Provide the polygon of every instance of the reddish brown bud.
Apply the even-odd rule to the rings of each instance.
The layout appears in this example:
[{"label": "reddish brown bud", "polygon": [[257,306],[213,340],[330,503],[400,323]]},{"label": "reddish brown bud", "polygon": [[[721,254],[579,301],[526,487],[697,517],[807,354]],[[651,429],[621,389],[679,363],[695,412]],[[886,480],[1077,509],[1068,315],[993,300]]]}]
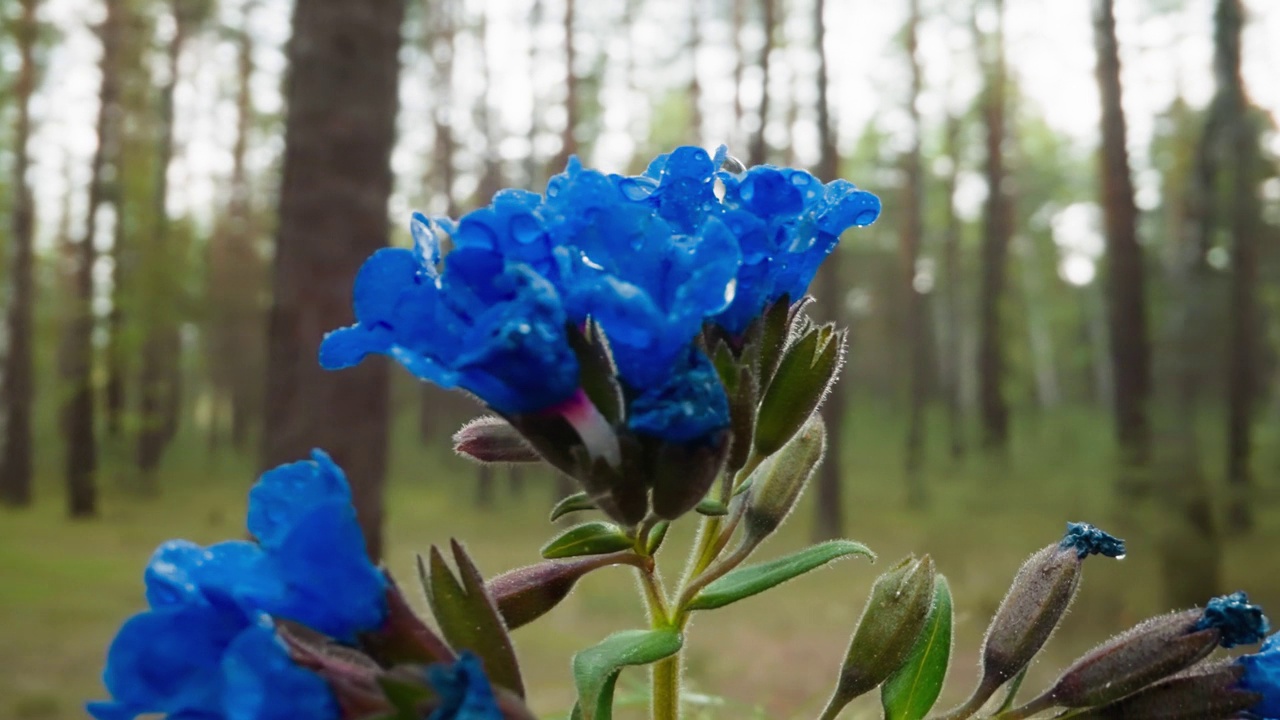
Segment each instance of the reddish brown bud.
[{"label": "reddish brown bud", "polygon": [[519,463],[538,462],[541,458],[518,431],[506,421],[500,418],[489,416],[483,416],[468,422],[453,436],[454,450],[459,454],[482,463]]}]

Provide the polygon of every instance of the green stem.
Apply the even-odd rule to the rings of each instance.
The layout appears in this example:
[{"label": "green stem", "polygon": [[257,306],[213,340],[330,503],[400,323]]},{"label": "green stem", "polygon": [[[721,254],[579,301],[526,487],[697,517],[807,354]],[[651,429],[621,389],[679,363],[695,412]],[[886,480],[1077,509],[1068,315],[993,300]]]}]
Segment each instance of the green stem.
[{"label": "green stem", "polygon": [[677,720],[680,716],[680,705],[679,701],[680,687],[681,653],[676,654],[653,665],[652,673],[652,720]]}]

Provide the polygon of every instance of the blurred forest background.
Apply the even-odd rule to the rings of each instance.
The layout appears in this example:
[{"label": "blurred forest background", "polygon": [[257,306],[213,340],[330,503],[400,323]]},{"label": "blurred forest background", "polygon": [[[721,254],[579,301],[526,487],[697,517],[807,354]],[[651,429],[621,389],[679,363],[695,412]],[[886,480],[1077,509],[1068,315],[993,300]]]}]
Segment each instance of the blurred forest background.
[{"label": "blurred forest background", "polygon": [[[875,227],[850,233],[818,278],[818,313],[852,326],[850,362],[825,411],[836,443],[806,507],[769,552],[789,551],[811,537],[855,536],[888,558],[932,551],[957,591],[959,652],[973,656],[987,620],[1024,555],[1060,536],[1065,520],[1090,520],[1129,539],[1129,560],[1091,563],[1081,601],[1030,682],[1044,681],[1061,661],[1146,615],[1241,586],[1280,614],[1280,62],[1280,7],[1269,0],[894,0],[409,0],[4,0],[0,15],[0,569],[0,718],[71,718],[95,695],[105,646],[121,619],[141,605],[141,568],[152,547],[173,535],[206,542],[242,534],[243,493],[261,469],[325,446],[349,472],[371,547],[407,580],[415,553],[457,534],[491,574],[534,560],[562,483],[540,469],[475,469],[450,455],[449,435],[479,408],[372,361],[345,373],[322,373],[314,360],[322,332],[350,322],[349,292],[358,264],[379,245],[406,242],[409,210],[458,216],[507,185],[538,189],[575,153],[604,170],[639,172],[652,156],[680,144],[728,145],[743,161],[808,167],[825,180],[843,176],[881,196],[886,210]],[[690,652],[691,703],[708,717],[803,717],[819,710],[874,571],[851,563],[715,617],[700,621]],[[590,577],[564,607],[517,636],[540,711],[561,714],[571,703],[568,654],[642,618],[628,579]],[[945,690],[950,699],[968,692],[974,670],[961,660]]]}]

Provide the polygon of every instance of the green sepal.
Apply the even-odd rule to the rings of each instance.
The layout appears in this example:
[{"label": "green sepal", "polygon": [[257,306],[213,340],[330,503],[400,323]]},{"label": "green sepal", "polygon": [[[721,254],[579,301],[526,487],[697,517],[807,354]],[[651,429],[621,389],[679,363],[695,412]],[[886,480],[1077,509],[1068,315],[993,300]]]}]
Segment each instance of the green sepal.
[{"label": "green sepal", "polygon": [[436,546],[430,547],[429,567],[418,557],[419,571],[431,610],[445,638],[454,650],[470,649],[482,660],[487,674],[493,683],[524,698],[524,689],[513,645],[496,604],[486,591],[483,577],[457,540],[451,540],[451,548],[461,581],[454,575]]},{"label": "green sepal", "polygon": [[651,630],[626,630],[611,635],[596,645],[585,649],[575,655],[572,662],[574,681],[578,694],[578,704],[573,716],[588,720],[611,720],[615,685],[623,668],[654,663],[676,654],[682,648],[682,637],[676,629],[666,628]]},{"label": "green sepal", "polygon": [[597,509],[595,503],[591,500],[589,495],[584,491],[571,494],[558,502],[551,510],[549,520],[553,522],[570,513],[580,511]]},{"label": "green sepal", "polygon": [[566,558],[615,552],[633,547],[633,540],[629,537],[617,526],[607,522],[595,521],[578,525],[568,529],[547,543],[541,550],[542,557],[548,559]]},{"label": "green sepal", "polygon": [[409,720],[423,716],[423,705],[435,697],[435,693],[425,682],[425,672],[422,681],[413,681],[399,671],[377,675],[376,681],[386,698],[396,710],[394,717]]},{"label": "green sepal", "polygon": [[611,423],[621,422],[623,414],[623,395],[616,379],[616,372],[607,341],[600,327],[593,320],[588,319],[583,330],[579,330],[575,324],[569,322],[566,326],[567,340],[579,363],[579,381],[583,391],[604,417]]},{"label": "green sepal", "polygon": [[768,308],[757,322],[761,324],[758,340],[759,356],[758,379],[761,386],[767,386],[774,376],[789,338],[791,323],[791,312],[789,299],[785,295]]},{"label": "green sepal", "polygon": [[717,499],[708,497],[703,499],[695,508],[696,512],[707,517],[720,517],[728,514],[729,508]]},{"label": "green sepal", "polygon": [[665,520],[656,522],[650,531],[647,540],[646,553],[650,556],[655,555],[661,546],[666,536],[670,526],[670,522]]},{"label": "green sepal", "polygon": [[852,555],[862,555],[874,560],[876,555],[864,545],[850,540],[839,539],[824,542],[774,560],[736,569],[709,584],[690,601],[688,610],[705,610],[716,609],[755,595],[836,560]]},{"label": "green sepal", "polygon": [[928,619],[904,666],[886,680],[880,691],[886,720],[920,720],[925,718],[940,694],[948,668],[952,643],[953,605],[951,592],[944,576],[937,575],[934,590],[934,603]]},{"label": "green sepal", "polygon": [[846,332],[836,330],[834,325],[828,324],[810,329],[788,348],[779,365],[776,375],[767,387],[762,398],[754,437],[755,453],[766,457],[777,451],[790,439],[818,408],[835,378],[843,355]]}]

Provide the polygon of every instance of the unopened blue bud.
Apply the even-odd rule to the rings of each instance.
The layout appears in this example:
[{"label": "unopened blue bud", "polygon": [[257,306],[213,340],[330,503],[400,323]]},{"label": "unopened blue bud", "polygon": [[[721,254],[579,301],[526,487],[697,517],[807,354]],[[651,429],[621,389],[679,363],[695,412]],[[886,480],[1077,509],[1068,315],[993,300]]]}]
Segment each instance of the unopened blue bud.
[{"label": "unopened blue bud", "polygon": [[1123,540],[1115,537],[1088,523],[1069,522],[1067,532],[1060,544],[1061,548],[1074,548],[1081,559],[1093,554],[1098,554],[1113,558],[1122,558],[1125,554],[1125,544]]},{"label": "unopened blue bud", "polygon": [[1207,604],[1202,616],[1195,626],[1197,630],[1215,628],[1221,633],[1220,645],[1224,648],[1259,643],[1269,631],[1269,623],[1260,606],[1249,603],[1246,593],[1239,591],[1231,594],[1211,599]]}]

